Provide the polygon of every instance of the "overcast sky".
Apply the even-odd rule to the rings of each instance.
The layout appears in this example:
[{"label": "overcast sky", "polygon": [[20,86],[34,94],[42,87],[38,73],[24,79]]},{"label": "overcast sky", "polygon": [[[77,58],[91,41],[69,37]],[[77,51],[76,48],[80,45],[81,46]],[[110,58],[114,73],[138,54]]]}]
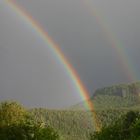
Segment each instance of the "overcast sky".
[{"label": "overcast sky", "polygon": [[[66,56],[79,74],[81,79],[91,94],[98,88],[114,84],[129,82],[132,80],[127,76],[126,72],[121,64],[118,53],[112,46],[111,40],[103,28],[106,24],[108,26],[108,30],[117,42],[121,42],[123,48],[129,58],[129,61],[133,70],[132,77],[136,75],[138,81],[140,77],[139,73],[140,69],[140,54],[139,56],[140,48],[140,0],[119,0],[115,1],[109,0],[29,0],[18,0],[17,3],[24,7],[28,13],[33,16],[34,19],[38,21],[45,30],[61,48]],[[69,106],[78,103],[81,99],[77,91],[68,77],[59,61],[52,55],[47,46],[28,24],[13,11],[9,7],[3,0],[1,0],[0,3],[0,100],[10,99],[14,99],[18,100],[28,107],[40,106],[54,108],[68,107]],[[102,22],[97,21],[97,16]],[[96,10],[96,16],[92,13]]]}]

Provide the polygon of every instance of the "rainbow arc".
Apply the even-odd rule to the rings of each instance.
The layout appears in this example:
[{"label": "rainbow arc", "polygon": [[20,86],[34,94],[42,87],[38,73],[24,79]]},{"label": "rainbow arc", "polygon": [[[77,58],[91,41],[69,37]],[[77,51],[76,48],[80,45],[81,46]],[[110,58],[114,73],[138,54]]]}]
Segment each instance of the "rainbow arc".
[{"label": "rainbow arc", "polygon": [[93,122],[97,131],[99,130],[99,125],[96,114],[95,110],[94,105],[89,99],[90,98],[89,95],[88,91],[82,82],[78,74],[74,68],[70,63],[66,57],[63,52],[60,48],[49,35],[48,32],[45,31],[38,22],[34,19],[33,18],[23,7],[18,4],[13,0],[6,0],[7,4],[17,16],[18,16],[31,27],[31,29],[35,31],[40,38],[46,43],[46,47],[50,47],[48,48],[54,53],[56,57],[62,65],[65,70],[69,76],[69,78],[72,82],[73,84],[76,88],[79,94],[82,99],[87,101],[85,106],[93,112]]}]

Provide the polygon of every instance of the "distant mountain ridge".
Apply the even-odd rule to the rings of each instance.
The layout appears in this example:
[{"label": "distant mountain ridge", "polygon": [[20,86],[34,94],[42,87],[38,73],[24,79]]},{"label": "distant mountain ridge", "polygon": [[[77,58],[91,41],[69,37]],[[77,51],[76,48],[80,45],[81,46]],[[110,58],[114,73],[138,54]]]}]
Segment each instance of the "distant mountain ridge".
[{"label": "distant mountain ridge", "polygon": [[[92,101],[94,105],[96,110],[103,109],[112,109],[129,108],[139,108],[140,106],[140,82],[134,82],[136,83],[124,84],[115,85],[98,89],[93,93],[93,95],[90,100]],[[88,108],[85,108],[85,105],[86,101],[85,101],[71,107],[71,109],[76,110],[88,110]]]},{"label": "distant mountain ridge", "polygon": [[110,95],[125,97],[131,95],[136,95],[140,96],[140,82],[134,82],[136,83],[127,84],[123,84],[115,85],[107,87],[106,87],[99,89],[96,90],[93,95],[93,99],[95,96],[102,95],[107,95],[112,96]]}]

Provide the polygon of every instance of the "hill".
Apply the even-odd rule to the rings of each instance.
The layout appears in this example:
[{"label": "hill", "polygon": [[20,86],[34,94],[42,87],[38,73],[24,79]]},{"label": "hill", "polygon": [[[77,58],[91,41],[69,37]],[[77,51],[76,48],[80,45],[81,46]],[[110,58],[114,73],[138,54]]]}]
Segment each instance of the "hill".
[{"label": "hill", "polygon": [[[62,136],[61,140],[67,140],[65,139],[72,140],[89,140],[90,134],[94,133],[95,131],[93,119],[93,115],[91,111],[82,111],[84,110],[79,111],[77,110],[75,111],[69,110],[70,111],[66,110],[61,111],[41,109],[34,109],[31,111],[36,118],[37,119],[41,117],[42,118],[46,121],[46,124],[52,127]],[[109,126],[113,122],[131,110],[136,111],[136,112],[139,111],[140,113],[140,109],[132,109],[126,108],[128,109],[113,109],[97,110],[96,113],[98,120],[98,122],[101,127],[104,126]]]},{"label": "hill", "polygon": [[51,110],[43,109],[39,108],[41,109],[35,109],[31,110],[32,114],[36,117],[37,120],[40,119],[40,118],[45,120],[47,125],[51,126],[52,127],[62,136],[62,140],[67,140],[65,139],[72,140],[88,140],[90,133],[94,131],[94,126],[92,113],[89,111],[79,111],[61,110]]},{"label": "hill", "polygon": [[[94,134],[96,130],[95,128],[93,116],[93,111],[86,109],[85,106],[86,101],[85,101],[66,110],[52,110],[40,108],[29,109],[27,114],[31,114],[31,121],[27,121],[27,125],[30,122],[34,122],[34,124],[38,124],[38,123],[46,127],[42,129],[48,128],[52,128],[52,130],[54,130],[61,136],[61,140],[89,140],[90,138],[90,134]],[[140,113],[140,99],[139,94],[140,88],[140,84],[138,81],[137,83],[127,84],[115,85],[110,87],[106,87],[101,89],[96,90],[91,99],[95,107],[96,118],[99,125],[101,129],[103,126],[107,127],[118,119],[123,115],[124,115],[131,110],[131,111],[138,112]],[[16,106],[12,107],[10,111],[9,111],[11,115],[12,114],[9,118],[9,113],[8,113],[7,117],[8,117],[10,121],[11,119],[17,122],[17,118],[20,119],[19,113],[15,114],[17,115],[16,117],[14,113],[17,112],[19,107],[15,108],[15,107]],[[6,121],[7,123],[7,118],[3,117]],[[7,115],[7,111],[2,112],[5,114],[5,113],[6,112]],[[20,111],[21,113],[24,111]],[[0,117],[2,116],[1,114]],[[8,125],[9,127],[9,122]]]},{"label": "hill", "polygon": [[[136,111],[140,111],[140,99],[139,95],[140,91],[140,82],[136,82],[138,83],[116,85],[96,90],[93,95],[91,99],[95,107],[96,113],[98,120],[98,122],[101,127],[110,125],[111,123],[117,119],[131,110]],[[93,119],[93,113],[85,107],[85,102],[83,102],[73,106],[67,110],[56,110],[38,109],[34,109],[31,111],[34,115],[37,118],[41,117],[44,118],[48,125],[53,126],[62,136],[64,140],[66,139],[71,140],[87,140],[89,139],[90,133],[92,133],[95,131]]]},{"label": "hill", "polygon": [[[109,87],[105,87],[100,89],[98,89],[94,92],[92,98],[91,96],[91,101],[94,105],[96,110],[105,109],[119,109],[124,108],[122,109],[133,108],[139,108],[140,106],[140,82],[135,82],[137,83],[126,84],[114,85]],[[87,108],[85,108],[85,103],[86,103],[85,101],[71,107],[71,109],[76,110],[87,110]]]}]

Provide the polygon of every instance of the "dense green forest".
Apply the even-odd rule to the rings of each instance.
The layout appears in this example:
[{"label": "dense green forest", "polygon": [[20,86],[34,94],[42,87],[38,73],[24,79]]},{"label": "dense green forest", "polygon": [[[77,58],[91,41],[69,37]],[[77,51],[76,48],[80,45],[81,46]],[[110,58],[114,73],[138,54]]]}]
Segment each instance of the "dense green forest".
[{"label": "dense green forest", "polygon": [[109,126],[105,126],[99,131],[92,134],[91,135],[90,139],[93,140],[140,140],[140,112],[129,111],[127,114],[122,116],[116,120],[113,121]]},{"label": "dense green forest", "polygon": [[[95,140],[105,140],[109,139],[111,140],[110,136],[115,140],[114,135],[116,138],[116,140],[129,140],[127,135],[125,135],[124,130],[126,124],[125,120],[129,121],[127,123],[131,122],[127,130],[128,134],[131,129],[132,129],[134,133],[131,133],[131,138],[137,136],[137,140],[139,140],[138,131],[140,132],[140,101],[139,93],[140,89],[140,82],[130,84],[123,84],[115,86],[108,87],[101,89],[96,90],[91,100],[94,103],[96,115],[96,119],[101,131],[97,132],[94,126],[93,116],[93,112],[89,110],[84,107],[85,101],[77,105],[73,106],[66,110],[52,110],[40,108],[26,109],[22,106],[16,102],[2,102],[0,105],[0,140],[44,140]],[[133,115],[133,121],[129,120],[129,114]],[[115,136],[119,134],[120,138]],[[120,133],[120,127],[122,131]]]},{"label": "dense green forest", "polygon": [[[45,119],[48,124],[57,130],[57,132],[63,136],[63,139],[74,140],[89,140],[90,138],[90,134],[94,133],[95,131],[92,112],[88,111],[57,111],[41,109],[35,109],[31,111],[37,118],[41,116]],[[100,110],[96,111],[97,116],[99,124],[100,124],[101,128],[104,127],[106,127],[112,124],[112,122],[113,122],[118,119],[122,116],[126,114],[131,110],[129,109],[118,109],[110,110],[112,109],[107,110],[107,109],[105,110]],[[140,112],[140,109],[130,109],[135,112]]]}]

